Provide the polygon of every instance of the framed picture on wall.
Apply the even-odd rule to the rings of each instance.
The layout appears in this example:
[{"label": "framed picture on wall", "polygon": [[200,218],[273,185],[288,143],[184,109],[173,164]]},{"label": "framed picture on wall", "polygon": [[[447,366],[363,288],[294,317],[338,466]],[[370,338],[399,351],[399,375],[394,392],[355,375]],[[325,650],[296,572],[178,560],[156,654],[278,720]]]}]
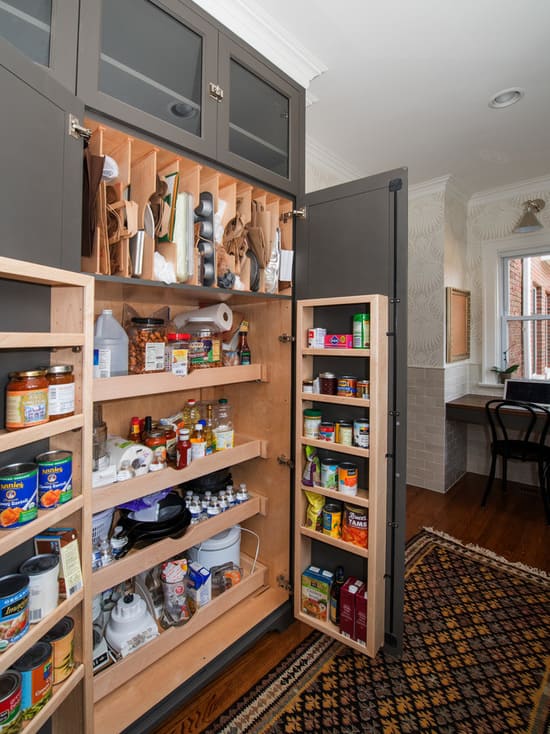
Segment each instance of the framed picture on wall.
[{"label": "framed picture on wall", "polygon": [[471,296],[470,291],[461,290],[451,287],[446,287],[446,362],[454,362],[469,359],[470,355],[470,306]]}]

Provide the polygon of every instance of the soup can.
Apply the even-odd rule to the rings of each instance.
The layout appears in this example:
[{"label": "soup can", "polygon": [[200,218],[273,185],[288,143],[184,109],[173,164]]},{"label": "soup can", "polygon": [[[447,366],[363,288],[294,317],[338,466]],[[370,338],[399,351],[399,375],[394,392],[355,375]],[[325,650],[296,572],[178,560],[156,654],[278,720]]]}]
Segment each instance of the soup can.
[{"label": "soup can", "polygon": [[326,457],[321,460],[321,487],[332,489],[337,489],[337,478],[338,462],[335,458]]},{"label": "soup can", "polygon": [[356,419],[353,423],[353,445],[360,448],[369,449],[369,422],[364,419]]},{"label": "soup can", "polygon": [[59,557],[56,553],[36,555],[26,560],[20,567],[20,572],[29,577],[29,620],[31,624],[38,622],[54,610],[58,604],[59,590],[58,578],[59,574]]},{"label": "soup can", "polygon": [[9,529],[21,526],[35,519],[38,513],[38,469],[35,463],[15,463],[0,468],[0,528]]},{"label": "soup can", "polygon": [[22,710],[24,719],[31,719],[43,708],[52,695],[53,676],[52,665],[52,647],[48,642],[40,641],[34,645],[20,658],[14,663],[13,668],[21,674],[22,684]]},{"label": "soup can", "polygon": [[29,628],[29,577],[23,574],[12,574],[0,578],[0,651],[5,649],[11,644],[15,643],[25,635]]},{"label": "soup can", "polygon": [[357,380],[357,389],[356,398],[369,399],[370,395],[370,381],[365,379],[363,380]]},{"label": "soup can", "polygon": [[39,454],[35,459],[38,466],[38,477],[39,503],[40,509],[51,509],[70,500],[72,496],[72,451],[54,450]]},{"label": "soup can", "polygon": [[56,625],[55,624],[41,640],[49,643],[52,647],[53,655],[53,685],[57,685],[66,679],[72,672],[74,668],[74,620],[69,615],[61,619]]},{"label": "soup can", "polygon": [[340,503],[335,503],[329,502],[324,505],[322,513],[323,534],[336,538],[340,538],[341,536],[342,508]]},{"label": "soup can", "polygon": [[361,507],[345,504],[344,507],[342,527],[342,540],[346,541],[363,548],[368,548],[368,513],[366,509]]},{"label": "soup can", "polygon": [[320,422],[319,429],[319,439],[330,442],[334,442],[335,434],[335,426],[333,422],[328,421]]},{"label": "soup can", "polygon": [[341,396],[350,397],[355,397],[357,390],[357,379],[355,376],[345,375],[338,378],[337,387],[337,394]]},{"label": "soup can", "polygon": [[335,441],[340,444],[349,446],[353,446],[353,427],[351,422],[345,421],[337,421],[335,424]]},{"label": "soup can", "polygon": [[8,670],[0,675],[0,732],[4,731],[7,732],[18,731],[22,723],[19,721],[21,710],[21,698],[22,694],[21,685],[21,676],[19,672],[12,670]]},{"label": "soup can", "polygon": [[357,494],[358,482],[358,470],[357,465],[351,462],[342,462],[338,468],[338,489],[341,493],[353,496]]}]

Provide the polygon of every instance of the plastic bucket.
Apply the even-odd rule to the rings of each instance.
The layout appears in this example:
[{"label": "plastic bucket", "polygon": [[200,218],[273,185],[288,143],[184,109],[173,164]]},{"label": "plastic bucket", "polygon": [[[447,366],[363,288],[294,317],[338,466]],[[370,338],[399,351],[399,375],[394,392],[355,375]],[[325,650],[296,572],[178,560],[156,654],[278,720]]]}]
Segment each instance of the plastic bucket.
[{"label": "plastic bucket", "polygon": [[114,513],[114,508],[108,508],[105,510],[97,513],[92,516],[92,540],[93,544],[99,543],[103,540],[107,540],[111,526]]},{"label": "plastic bucket", "polygon": [[208,569],[230,562],[234,563],[236,566],[240,566],[240,549],[241,529],[238,524],[210,538],[197,546],[193,546],[189,552],[192,559],[197,561],[203,566]]}]

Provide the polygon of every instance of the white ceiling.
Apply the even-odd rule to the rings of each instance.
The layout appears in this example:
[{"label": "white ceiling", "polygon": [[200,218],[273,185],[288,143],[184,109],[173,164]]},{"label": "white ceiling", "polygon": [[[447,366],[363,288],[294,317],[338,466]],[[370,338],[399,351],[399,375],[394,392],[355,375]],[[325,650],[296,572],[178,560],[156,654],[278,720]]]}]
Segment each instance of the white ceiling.
[{"label": "white ceiling", "polygon": [[[317,151],[327,149],[349,174],[365,175],[407,165],[410,185],[451,174],[464,195],[550,175],[550,0],[339,0],[197,0],[203,6],[304,85],[309,84],[309,94],[317,100],[307,108],[306,132]],[[507,109],[489,109],[488,100],[497,91],[516,86],[525,89],[524,99]],[[248,12],[248,22],[236,10]]]}]

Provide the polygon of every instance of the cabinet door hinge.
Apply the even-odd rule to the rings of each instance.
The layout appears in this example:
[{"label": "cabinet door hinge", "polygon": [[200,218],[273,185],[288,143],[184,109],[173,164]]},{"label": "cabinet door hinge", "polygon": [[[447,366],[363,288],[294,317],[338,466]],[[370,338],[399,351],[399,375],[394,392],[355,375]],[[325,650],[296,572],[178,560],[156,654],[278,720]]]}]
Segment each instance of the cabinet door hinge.
[{"label": "cabinet door hinge", "polygon": [[293,588],[288,578],[287,578],[283,575],[281,574],[277,576],[277,583],[279,587],[287,591],[291,594],[293,593]]},{"label": "cabinet door hinge", "polygon": [[292,469],[293,467],[294,469],[294,463],[291,459],[284,455],[280,455],[278,456],[277,457],[277,462],[282,465],[285,465]]},{"label": "cabinet door hinge", "polygon": [[224,90],[217,84],[212,82],[208,82],[208,88],[209,96],[216,101],[219,102],[223,100]]},{"label": "cabinet door hinge", "polygon": [[401,178],[395,178],[397,179],[392,179],[389,183],[389,191],[391,192],[395,192],[401,190],[403,185],[403,182]]},{"label": "cabinet door hinge", "polygon": [[77,139],[82,139],[87,141],[91,138],[92,130],[81,125],[79,120],[74,114],[69,114],[68,129],[68,134],[73,137]]},{"label": "cabinet door hinge", "polygon": [[284,333],[278,336],[278,338],[280,342],[285,343],[291,343],[295,341],[295,337],[291,335]]},{"label": "cabinet door hinge", "polygon": [[280,216],[280,221],[286,223],[290,218],[294,217],[303,219],[307,218],[306,206],[300,208],[285,212]]}]

